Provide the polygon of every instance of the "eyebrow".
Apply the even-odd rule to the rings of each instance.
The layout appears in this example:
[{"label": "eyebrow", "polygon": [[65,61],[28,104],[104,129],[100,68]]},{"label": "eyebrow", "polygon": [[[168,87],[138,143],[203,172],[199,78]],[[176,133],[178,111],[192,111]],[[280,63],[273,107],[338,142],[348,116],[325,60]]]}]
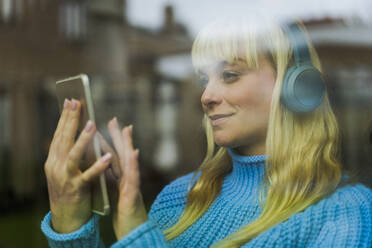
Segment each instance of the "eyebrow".
[{"label": "eyebrow", "polygon": [[239,59],[234,60],[234,62],[230,64],[226,62],[227,65],[234,66],[239,64],[239,62],[246,64],[248,64],[245,62],[247,61],[241,58],[237,58]]},{"label": "eyebrow", "polygon": [[[228,65],[228,62],[224,60],[225,61],[221,61],[217,63],[216,68],[219,70],[223,68],[227,65]],[[198,69],[197,72],[199,74],[206,74],[205,70],[203,69]]]},{"label": "eyebrow", "polygon": [[240,65],[239,62],[246,64],[245,60],[240,58],[239,58],[235,60],[231,63],[228,63],[226,60],[219,62],[217,66],[218,66],[219,70],[221,68],[223,68],[227,66],[238,66]]},{"label": "eyebrow", "polygon": [[[224,67],[229,66],[239,66],[238,62],[246,63],[245,62],[245,60],[241,58],[235,59],[233,63],[229,63],[225,60],[223,60],[219,62],[218,61],[216,66],[217,70],[222,70]],[[203,69],[198,69],[197,72],[197,74],[206,74],[205,70]]]}]

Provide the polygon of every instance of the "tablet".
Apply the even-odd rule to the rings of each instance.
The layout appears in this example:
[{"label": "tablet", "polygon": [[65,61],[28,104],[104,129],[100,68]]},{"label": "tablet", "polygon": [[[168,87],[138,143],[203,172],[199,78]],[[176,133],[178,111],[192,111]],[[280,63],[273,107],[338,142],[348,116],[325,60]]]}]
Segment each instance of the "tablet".
[{"label": "tablet", "polygon": [[[60,109],[62,113],[64,99],[75,99],[80,101],[81,105],[80,121],[79,123],[77,136],[79,135],[88,120],[95,122],[93,103],[92,97],[89,84],[89,79],[87,75],[83,74],[58,81],[56,83],[56,91]],[[92,200],[92,212],[102,215],[108,215],[110,211],[110,206],[108,197],[106,181],[104,173],[103,173],[91,184]],[[93,141],[89,146],[82,163],[81,169],[84,170],[93,163],[102,156],[98,137],[96,133],[93,139]]]}]

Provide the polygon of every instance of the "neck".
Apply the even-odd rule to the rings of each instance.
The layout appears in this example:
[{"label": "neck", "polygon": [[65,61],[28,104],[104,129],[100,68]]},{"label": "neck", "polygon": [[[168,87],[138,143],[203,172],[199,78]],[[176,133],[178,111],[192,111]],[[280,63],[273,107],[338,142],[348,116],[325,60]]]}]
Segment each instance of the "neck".
[{"label": "neck", "polygon": [[249,145],[247,146],[240,146],[232,149],[238,154],[244,156],[250,156],[261,155],[265,154],[266,150],[265,142],[263,143],[254,145],[254,146]]}]

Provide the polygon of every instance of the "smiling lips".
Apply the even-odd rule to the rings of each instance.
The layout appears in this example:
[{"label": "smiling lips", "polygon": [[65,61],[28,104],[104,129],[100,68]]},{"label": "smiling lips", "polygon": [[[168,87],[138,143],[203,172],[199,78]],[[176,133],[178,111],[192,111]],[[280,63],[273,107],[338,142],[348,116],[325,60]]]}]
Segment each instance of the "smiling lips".
[{"label": "smiling lips", "polygon": [[217,115],[213,115],[209,116],[209,117],[211,121],[211,125],[214,126],[218,125],[223,122],[227,120],[229,117],[233,115],[234,114],[215,114]]}]

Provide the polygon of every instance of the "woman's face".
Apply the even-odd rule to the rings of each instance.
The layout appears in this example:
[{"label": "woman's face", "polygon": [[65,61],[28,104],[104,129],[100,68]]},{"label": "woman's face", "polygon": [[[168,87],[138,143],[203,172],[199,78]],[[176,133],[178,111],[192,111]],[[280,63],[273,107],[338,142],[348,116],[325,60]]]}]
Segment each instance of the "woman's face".
[{"label": "woman's face", "polygon": [[201,100],[202,106],[205,113],[209,118],[213,131],[214,139],[217,145],[227,147],[235,148],[241,155],[257,155],[265,153],[265,141],[269,117],[270,106],[276,74],[271,64],[263,55],[259,60],[259,69],[249,69],[244,60],[238,60],[232,64],[222,61],[212,64],[199,70],[200,81],[204,85],[205,89],[202,95]]}]

